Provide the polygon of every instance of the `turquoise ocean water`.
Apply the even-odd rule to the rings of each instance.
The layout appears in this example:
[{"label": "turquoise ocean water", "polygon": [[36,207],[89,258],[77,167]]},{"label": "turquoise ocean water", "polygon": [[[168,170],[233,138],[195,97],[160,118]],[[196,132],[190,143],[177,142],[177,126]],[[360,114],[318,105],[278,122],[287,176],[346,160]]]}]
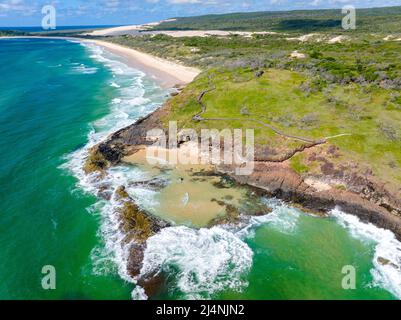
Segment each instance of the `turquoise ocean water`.
[{"label": "turquoise ocean water", "polygon": [[[114,56],[98,47],[60,40],[0,40],[0,269],[0,299],[122,299],[145,298],[125,272],[126,255],[113,213],[113,203],[98,199],[95,192],[100,188],[91,179],[83,175],[81,167],[88,148],[103,139],[110,133],[131,123],[136,119],[154,110],[166,100],[167,91],[160,88],[142,73],[126,66]],[[276,201],[266,199],[274,209],[273,214],[252,219],[249,224],[240,228],[221,227],[197,230],[182,226],[175,226],[150,239],[144,260],[144,272],[161,268],[171,275],[168,288],[156,298],[291,299],[392,299],[401,297],[401,245],[390,232],[362,223],[357,219],[338,210],[333,211],[331,218],[315,218]],[[143,178],[143,173],[134,168],[118,167],[110,171],[106,182],[110,188]],[[41,287],[41,268],[46,265],[55,266],[57,273],[57,290],[47,291]],[[357,290],[342,290],[342,267],[350,264],[356,268]],[[139,202],[152,206],[151,190],[136,188],[133,192]],[[376,261],[380,256],[394,263],[383,266]]]}]

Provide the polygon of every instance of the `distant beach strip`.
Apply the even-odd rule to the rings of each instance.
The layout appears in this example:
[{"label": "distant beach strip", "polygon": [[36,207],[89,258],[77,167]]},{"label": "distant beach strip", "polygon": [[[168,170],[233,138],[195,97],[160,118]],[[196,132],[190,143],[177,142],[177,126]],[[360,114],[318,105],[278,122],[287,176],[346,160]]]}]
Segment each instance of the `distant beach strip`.
[{"label": "distant beach strip", "polygon": [[189,67],[147,54],[140,51],[104,41],[96,40],[77,40],[89,43],[93,43],[105,48],[109,51],[123,58],[125,63],[129,66],[144,72],[151,77],[160,85],[165,88],[171,88],[177,85],[181,86],[192,82],[202,71],[196,68]]}]

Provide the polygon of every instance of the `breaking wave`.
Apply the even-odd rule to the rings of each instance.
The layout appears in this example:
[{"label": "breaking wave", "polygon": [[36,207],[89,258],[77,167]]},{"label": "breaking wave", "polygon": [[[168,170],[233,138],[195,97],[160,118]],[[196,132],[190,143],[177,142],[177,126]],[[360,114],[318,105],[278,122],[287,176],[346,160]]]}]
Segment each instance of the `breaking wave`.
[{"label": "breaking wave", "polygon": [[[129,67],[119,61],[117,57],[95,45],[79,43],[89,51],[91,58],[103,64],[111,71],[112,79],[109,83],[114,90],[117,97],[111,101],[109,114],[91,124],[91,128],[86,146],[66,156],[66,163],[60,167],[69,171],[78,179],[76,192],[83,191],[98,197],[100,190],[103,198],[112,200],[100,200],[87,210],[91,213],[101,216],[101,226],[99,232],[99,237],[103,242],[92,250],[93,272],[97,274],[119,273],[120,277],[129,282],[135,282],[127,272],[128,247],[123,244],[124,235],[120,232],[118,217],[116,210],[118,203],[113,200],[113,195],[118,186],[126,186],[130,183],[146,179],[145,174],[138,169],[121,165],[110,169],[105,177],[101,179],[96,174],[86,175],[83,168],[91,148],[107,138],[110,134],[131,124],[140,118],[156,110],[165,100],[167,92],[145,78],[145,74]],[[90,73],[95,73],[98,68],[77,64],[72,67],[75,72]]]},{"label": "breaking wave", "polygon": [[161,271],[176,275],[177,282],[175,286],[184,299],[199,299],[210,298],[215,293],[226,289],[239,290],[247,284],[243,277],[252,265],[253,252],[243,241],[234,234],[219,227],[197,230],[181,226],[163,229],[160,233],[152,237],[148,240],[141,272],[143,276]]},{"label": "breaking wave", "polygon": [[[246,239],[253,236],[256,229],[260,225],[269,223],[273,228],[287,234],[295,232],[300,212],[275,199],[263,199],[273,210],[270,214],[259,217],[251,217],[238,226],[226,225],[205,229],[196,230],[184,226],[167,228],[148,240],[141,272],[141,277],[161,272],[173,275],[175,280],[174,287],[180,297],[186,299],[210,299],[216,294],[224,290],[233,290],[240,291],[248,285],[246,277],[252,266],[254,253],[246,243]],[[133,298],[138,299],[144,299],[141,288],[134,291]]]},{"label": "breaking wave", "polygon": [[97,73],[98,69],[99,68],[93,67],[89,67],[83,64],[79,64],[81,65],[74,66],[72,69],[74,73],[89,74],[93,74]]},{"label": "breaking wave", "polygon": [[[113,194],[118,187],[124,185],[140,206],[148,208],[154,205],[154,192],[143,187],[131,186],[133,182],[147,180],[146,173],[136,168],[124,166],[115,167],[109,170],[104,178],[100,179],[95,175],[86,175],[83,171],[85,160],[88,156],[90,148],[102,141],[112,133],[131,124],[136,120],[156,110],[165,100],[167,92],[147,81],[144,74],[127,66],[115,57],[98,46],[91,44],[81,44],[89,50],[92,58],[102,63],[112,71],[112,78],[108,84],[116,91],[116,96],[110,103],[110,114],[92,123],[87,145],[67,156],[67,162],[62,167],[72,173],[78,179],[77,188],[98,197],[100,189],[104,197],[112,200],[100,200],[87,210],[94,214],[100,214],[102,220],[99,235],[103,243],[92,250],[92,258],[94,266],[93,272],[97,274],[118,273],[124,280],[135,283],[127,272],[128,246],[122,245],[124,236],[120,231],[116,208],[118,204],[113,199]],[[296,233],[300,212],[296,209],[292,208],[277,200],[265,199],[267,205],[273,209],[272,213],[261,217],[250,217],[242,226],[223,226],[197,230],[182,226],[166,228],[148,240],[141,275],[164,271],[175,275],[177,294],[188,299],[208,299],[223,289],[240,290],[247,286],[246,275],[252,267],[253,253],[245,241],[254,235],[255,229],[261,224],[269,224],[277,230],[287,234]],[[375,267],[371,272],[376,283],[401,298],[401,245],[391,232],[363,223],[353,216],[348,215],[335,209],[332,213],[339,223],[349,230],[353,236],[377,243],[373,262]],[[132,294],[133,299],[147,299],[144,290],[137,285]],[[97,72],[92,68],[78,65],[73,67],[80,72]],[[390,262],[385,265],[379,263],[378,258],[383,258]]]},{"label": "breaking wave", "polygon": [[379,228],[369,223],[362,222],[358,217],[344,213],[340,209],[336,208],[331,213],[336,219],[340,225],[347,229],[353,237],[365,242],[373,243],[375,247],[373,262],[374,267],[371,271],[374,281],[374,285],[379,286],[389,291],[399,299],[401,299],[401,243],[397,240],[395,236],[391,231]]},{"label": "breaking wave", "polygon": [[280,232],[290,235],[297,231],[298,222],[301,212],[294,208],[289,206],[284,202],[274,198],[264,198],[263,200],[267,206],[271,208],[272,212],[266,215],[257,217],[251,217],[247,223],[248,224],[236,233],[242,238],[249,238],[254,236],[256,227],[264,224],[268,224],[275,229]]}]

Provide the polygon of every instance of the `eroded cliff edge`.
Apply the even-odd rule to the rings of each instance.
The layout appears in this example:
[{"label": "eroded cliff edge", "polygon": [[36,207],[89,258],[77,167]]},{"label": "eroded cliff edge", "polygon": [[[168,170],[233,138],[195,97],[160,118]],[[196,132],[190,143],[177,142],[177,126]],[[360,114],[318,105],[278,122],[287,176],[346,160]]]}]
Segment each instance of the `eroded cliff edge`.
[{"label": "eroded cliff edge", "polygon": [[[384,183],[369,175],[364,176],[354,172],[349,173],[343,168],[337,168],[322,156],[322,165],[325,169],[325,176],[303,176],[294,171],[291,167],[288,159],[281,162],[264,161],[262,155],[266,153],[265,149],[260,149],[256,145],[256,153],[258,157],[253,174],[246,176],[237,176],[233,166],[216,166],[215,170],[222,174],[228,175],[240,184],[244,184],[257,188],[263,194],[281,199],[303,207],[308,210],[319,213],[326,213],[338,206],[348,213],[358,216],[362,221],[372,223],[379,227],[391,230],[401,240],[401,199],[387,190]],[[167,102],[164,106],[133,124],[113,134],[104,142],[94,148],[87,162],[87,170],[102,170],[121,162],[124,157],[131,155],[145,146],[153,145],[153,141],[147,141],[146,136],[148,131],[157,128],[164,128],[163,124],[160,119],[169,112],[170,106]],[[324,150],[328,153],[335,153],[335,147],[330,146],[322,146],[323,150],[308,151],[310,157],[321,155]],[[164,129],[167,136],[168,130]]]}]

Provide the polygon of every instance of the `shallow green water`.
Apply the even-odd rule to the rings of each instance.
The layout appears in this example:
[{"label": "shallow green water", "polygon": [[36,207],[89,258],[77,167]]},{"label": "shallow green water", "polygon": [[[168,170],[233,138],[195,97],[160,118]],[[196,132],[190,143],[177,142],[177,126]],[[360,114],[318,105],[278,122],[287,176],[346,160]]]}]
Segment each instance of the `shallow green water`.
[{"label": "shallow green water", "polygon": [[[381,288],[370,286],[373,280],[370,272],[374,250],[374,243],[367,244],[350,236],[349,232],[336,223],[333,219],[317,218],[306,215],[301,215],[293,222],[294,226],[289,228],[267,224],[259,227],[254,236],[246,241],[255,253],[253,266],[248,279],[250,284],[244,294],[230,294],[222,295],[223,298],[282,299],[393,299],[392,295]],[[342,268],[350,264],[356,268],[356,290],[343,290],[342,285],[343,276]]]},{"label": "shallow green water", "polygon": [[[174,243],[171,233],[163,232],[156,241],[150,241],[147,255],[153,258],[152,264],[161,259],[162,270],[170,275],[167,288],[157,296],[157,299],[196,298],[229,299],[277,299],[395,299],[394,295],[388,292],[384,287],[389,288],[389,281],[382,281],[378,274],[374,277],[372,271],[388,272],[373,264],[374,256],[378,249],[376,241],[361,234],[353,234],[349,227],[341,224],[342,213],[336,218],[318,218],[278,203],[271,215],[254,219],[250,226],[240,230],[231,230],[235,236],[231,236],[221,228],[215,228],[211,233],[192,232],[179,226],[173,234],[178,240]],[[344,266],[353,266],[355,270],[355,289],[345,290],[342,285],[345,276],[342,272]],[[213,285],[203,285],[201,279],[214,279]],[[160,245],[176,254],[165,254]],[[373,225],[364,230],[378,231]],[[346,220],[350,217],[353,224],[354,217],[346,215]],[[220,291],[221,284],[228,289]],[[366,227],[362,224],[362,231]],[[394,283],[399,280],[393,278]]]},{"label": "shallow green water", "polygon": [[[92,195],[83,192],[91,189],[79,172],[80,160],[89,135],[94,141],[156,108],[165,98],[165,92],[138,73],[119,63],[113,61],[111,57],[95,48],[88,49],[76,43],[54,40],[0,40],[0,191],[0,299],[130,299],[134,285],[121,279],[124,264],[112,243],[118,240],[110,222],[112,208]],[[283,207],[278,215],[258,222],[246,230],[195,230],[184,227],[173,227],[152,239],[146,254],[148,267],[152,269],[155,265],[170,273],[169,287],[156,298],[294,299],[390,299],[394,296],[382,288],[372,286],[375,250],[380,239],[364,241],[354,236],[334,219],[320,219],[302,214],[293,209]],[[354,265],[357,270],[357,289],[349,291],[341,289],[341,270],[344,265]],[[53,265],[57,272],[57,290],[46,291],[41,288],[41,270],[44,265]],[[117,185],[137,179],[142,175],[131,168],[121,167],[115,169],[111,175]],[[141,201],[149,201],[155,196],[150,190],[129,190]],[[81,180],[81,188],[75,185]]]}]

